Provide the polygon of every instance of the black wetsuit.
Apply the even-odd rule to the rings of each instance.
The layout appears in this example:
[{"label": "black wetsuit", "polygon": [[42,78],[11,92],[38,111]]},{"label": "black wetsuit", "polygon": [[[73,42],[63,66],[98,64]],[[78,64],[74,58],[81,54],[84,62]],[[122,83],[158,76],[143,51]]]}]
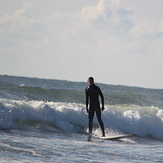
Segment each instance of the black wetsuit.
[{"label": "black wetsuit", "polygon": [[88,103],[89,105],[89,116],[88,114],[89,122],[89,132],[92,133],[92,124],[94,116],[94,112],[96,112],[96,115],[98,120],[100,124],[101,130],[102,128],[103,135],[105,135],[104,129],[104,125],[101,118],[101,112],[100,108],[99,95],[101,98],[102,106],[104,106],[104,98],[102,93],[99,87],[94,84],[90,86],[89,86],[85,89],[86,97],[86,108],[88,108]]}]

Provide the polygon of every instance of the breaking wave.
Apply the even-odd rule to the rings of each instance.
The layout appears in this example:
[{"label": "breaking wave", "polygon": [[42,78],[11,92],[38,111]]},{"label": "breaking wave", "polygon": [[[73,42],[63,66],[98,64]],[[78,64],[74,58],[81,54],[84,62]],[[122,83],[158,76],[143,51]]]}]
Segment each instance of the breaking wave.
[{"label": "breaking wave", "polygon": [[[67,132],[71,132],[86,133],[88,124],[87,115],[85,111],[85,104],[69,103],[54,102],[32,101],[28,101],[4,100],[0,99],[0,129],[19,129],[26,130],[51,131],[56,132],[60,131]],[[163,132],[162,128],[163,122],[163,110],[156,107],[143,107],[135,105],[106,105],[105,110],[102,114],[106,130],[109,134],[110,130],[122,133],[129,133],[136,134],[140,136],[150,136],[154,138],[159,140],[163,140]],[[100,131],[98,122],[96,118],[94,120],[94,128]]]}]

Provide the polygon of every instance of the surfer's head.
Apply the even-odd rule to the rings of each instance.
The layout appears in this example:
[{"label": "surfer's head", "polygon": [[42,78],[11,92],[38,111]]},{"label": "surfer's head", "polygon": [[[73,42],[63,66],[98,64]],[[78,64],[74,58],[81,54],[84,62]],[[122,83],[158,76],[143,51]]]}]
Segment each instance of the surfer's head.
[{"label": "surfer's head", "polygon": [[88,85],[91,86],[93,83],[94,85],[94,78],[93,77],[89,77],[87,83],[88,81]]}]

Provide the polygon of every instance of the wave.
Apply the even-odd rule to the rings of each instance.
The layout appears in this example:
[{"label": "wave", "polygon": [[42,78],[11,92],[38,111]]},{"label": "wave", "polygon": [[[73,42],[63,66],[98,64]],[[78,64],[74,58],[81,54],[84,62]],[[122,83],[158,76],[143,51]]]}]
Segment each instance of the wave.
[{"label": "wave", "polygon": [[[26,85],[28,82],[24,82],[24,78],[23,77],[23,82],[19,81],[19,77],[16,81],[17,82],[10,81],[10,83],[7,79],[8,82],[0,80],[0,98],[3,99],[26,100],[25,101],[37,100],[40,101],[66,102],[69,103],[80,103],[84,104],[85,102],[85,94],[84,90],[86,85],[84,83],[76,82],[61,81],[61,82],[54,80],[55,81],[50,80],[46,81],[42,79],[38,80],[39,81],[37,85],[36,86],[36,81],[34,82],[33,82],[27,78],[28,79],[30,84]],[[106,85],[102,84],[98,84],[104,93],[105,103],[109,105],[125,104],[129,104],[143,106],[155,106],[163,109],[163,90],[160,90],[131,87],[121,86]]]},{"label": "wave", "polygon": [[[56,80],[42,79],[21,77],[5,76],[0,75],[0,128],[7,130],[13,129],[26,130],[62,132],[71,132],[86,133],[88,124],[87,115],[85,111],[85,94],[84,90],[86,86],[86,83],[80,82],[75,82]],[[102,115],[106,130],[108,135],[119,132],[122,133],[129,133],[136,134],[140,136],[150,136],[158,140],[163,140],[163,132],[162,128],[163,120],[163,90],[159,89],[148,89],[136,87],[131,87],[115,85],[109,85],[97,83],[100,87],[104,95],[105,101],[105,110]],[[99,129],[99,125],[96,118],[94,120],[94,132],[100,134],[101,130]]]},{"label": "wave", "polygon": [[[56,102],[32,101],[10,100],[0,99],[0,128],[7,130],[13,129],[26,130],[44,131],[63,132],[77,132],[83,134],[87,132],[88,121],[87,116],[88,116],[85,110],[85,104],[70,103]],[[162,128],[163,120],[163,110],[156,107],[143,107],[135,105],[106,105],[105,110],[102,114],[102,116],[105,126],[106,134],[110,135],[114,131],[120,133],[130,133],[145,137],[146,136],[150,136],[158,140],[163,140],[163,132]],[[95,116],[94,121],[94,132],[99,133],[99,135],[101,131],[97,120]]]},{"label": "wave", "polygon": [[45,89],[41,87],[37,86],[27,86],[23,85],[7,84],[5,82],[5,88],[3,88],[4,83],[0,82],[1,88],[1,90],[0,97],[4,99],[5,98],[9,99],[22,100],[28,101],[33,100],[51,101],[60,102],[72,102],[83,103],[85,98],[84,95],[85,95],[83,90],[83,92],[76,90],[55,89]]}]

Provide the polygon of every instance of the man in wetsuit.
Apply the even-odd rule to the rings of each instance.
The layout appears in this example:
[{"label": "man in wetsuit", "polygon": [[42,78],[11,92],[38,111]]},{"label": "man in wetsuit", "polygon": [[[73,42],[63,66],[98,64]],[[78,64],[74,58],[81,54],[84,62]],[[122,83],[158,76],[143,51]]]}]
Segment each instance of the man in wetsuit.
[{"label": "man in wetsuit", "polygon": [[[99,87],[94,84],[94,79],[93,77],[89,77],[88,80],[88,86],[85,90],[86,96],[86,110],[88,114],[89,122],[89,134],[93,133],[92,132],[92,124],[94,116],[95,111],[96,113],[96,115],[98,120],[100,124],[100,126],[102,130],[102,134],[104,134],[101,136],[105,137],[104,125],[101,118],[101,111],[102,109],[103,112],[104,108],[104,98],[102,93]],[[100,109],[99,95],[101,98],[102,106],[101,110]],[[89,103],[89,107],[88,109],[88,105]]]}]

